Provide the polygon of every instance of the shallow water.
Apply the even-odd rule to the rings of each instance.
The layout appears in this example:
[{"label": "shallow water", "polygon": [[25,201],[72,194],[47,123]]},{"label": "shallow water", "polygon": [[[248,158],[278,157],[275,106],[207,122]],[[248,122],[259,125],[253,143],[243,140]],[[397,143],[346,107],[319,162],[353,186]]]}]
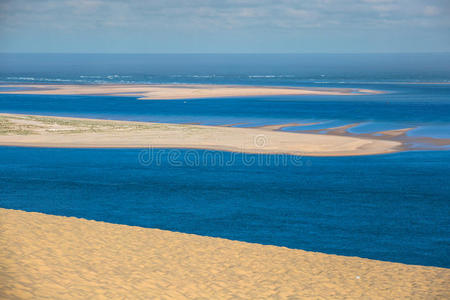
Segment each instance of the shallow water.
[{"label": "shallow water", "polygon": [[450,139],[450,124],[447,124],[443,125],[438,125],[422,126],[412,130],[408,132],[407,133],[408,136],[424,136],[428,137],[441,138]]},{"label": "shallow water", "polygon": [[59,215],[74,216],[110,222],[171,230],[323,252],[415,264],[450,267],[448,252],[450,244],[450,216],[448,175],[450,171],[450,151],[427,152],[409,152],[396,154],[360,157],[321,158],[307,157],[299,159],[291,156],[234,154],[225,152],[155,149],[151,156],[142,150],[54,149],[0,147],[0,206]]},{"label": "shallow water", "polygon": [[351,133],[363,134],[370,133],[385,131],[401,129],[406,128],[400,124],[396,123],[380,122],[366,122],[357,126],[349,128],[347,131]]}]

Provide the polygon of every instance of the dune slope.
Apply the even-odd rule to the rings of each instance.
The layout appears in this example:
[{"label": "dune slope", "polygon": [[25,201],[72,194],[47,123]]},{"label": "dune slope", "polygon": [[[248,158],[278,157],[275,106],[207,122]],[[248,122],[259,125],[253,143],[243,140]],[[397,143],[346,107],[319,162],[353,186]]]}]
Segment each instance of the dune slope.
[{"label": "dune slope", "polygon": [[348,298],[355,299],[430,299],[450,297],[450,269],[418,266],[339,256],[290,249],[166,231],[121,225],[5,209],[0,209],[0,299],[147,299],[151,298],[166,299],[334,299]]}]

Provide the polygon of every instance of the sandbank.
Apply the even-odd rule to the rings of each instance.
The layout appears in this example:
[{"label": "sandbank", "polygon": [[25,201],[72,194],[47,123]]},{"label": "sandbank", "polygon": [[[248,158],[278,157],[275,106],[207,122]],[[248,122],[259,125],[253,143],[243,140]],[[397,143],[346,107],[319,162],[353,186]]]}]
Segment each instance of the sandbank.
[{"label": "sandbank", "polygon": [[305,156],[341,156],[378,154],[395,152],[401,150],[401,142],[376,139],[328,135],[295,133],[254,128],[242,128],[180,124],[118,121],[26,115],[10,114],[0,114],[0,145],[36,147],[104,148],[184,148],[218,150],[248,153],[275,154],[287,154]]},{"label": "sandbank", "polygon": [[231,85],[182,84],[109,84],[87,85],[69,85],[33,84],[8,84],[1,87],[18,87],[22,90],[10,91],[0,91],[0,94],[24,94],[47,95],[100,95],[123,96],[136,97],[149,100],[207,98],[230,97],[290,95],[348,95],[377,94],[383,92],[374,90],[353,88],[317,88],[295,87],[259,86]]}]

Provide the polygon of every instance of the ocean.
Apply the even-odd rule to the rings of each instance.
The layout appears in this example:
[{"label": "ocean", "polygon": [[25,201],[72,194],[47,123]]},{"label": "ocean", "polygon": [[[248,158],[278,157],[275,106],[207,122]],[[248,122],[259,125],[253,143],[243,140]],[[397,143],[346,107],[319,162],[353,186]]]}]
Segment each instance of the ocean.
[{"label": "ocean", "polygon": [[[447,147],[436,147],[434,151],[411,151],[393,154],[357,157],[294,157],[274,155],[251,155],[195,150],[157,149],[53,149],[0,147],[0,207],[19,209],[139,226],[157,228],[328,253],[415,264],[449,267],[450,216],[450,153]],[[0,112],[178,123],[198,123],[208,125],[239,124],[234,126],[257,126],[270,124],[319,122],[308,128],[291,127],[283,130],[318,129],[354,123],[362,123],[350,130],[356,133],[371,133],[383,130],[415,127],[408,135],[450,139],[450,54],[320,55],[150,55],[0,54],[0,80],[3,84],[18,83],[94,84],[109,83],[200,83],[368,88],[382,90],[387,93],[375,95],[330,96],[238,97],[231,98],[151,101],[131,97],[85,96],[0,95]],[[174,150],[181,160],[175,163],[169,159]],[[161,161],[153,161],[154,151],[158,151]]]}]

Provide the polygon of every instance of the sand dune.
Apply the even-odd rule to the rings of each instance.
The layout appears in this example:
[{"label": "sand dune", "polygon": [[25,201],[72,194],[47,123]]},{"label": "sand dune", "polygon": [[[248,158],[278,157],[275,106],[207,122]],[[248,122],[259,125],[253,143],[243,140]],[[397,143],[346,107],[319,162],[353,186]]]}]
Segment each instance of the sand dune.
[{"label": "sand dune", "polygon": [[267,246],[180,233],[55,216],[4,209],[0,209],[0,299],[7,299],[322,299],[450,299],[450,269],[409,265],[295,250],[281,247]]},{"label": "sand dune", "polygon": [[399,151],[402,144],[398,142],[366,138],[311,134],[305,134],[266,130],[259,128],[240,128],[178,124],[171,124],[83,119],[5,114],[0,114],[0,145],[47,147],[66,147],[85,148],[89,147],[112,148],[185,148],[219,150],[249,153],[271,153],[313,156],[330,156],[363,155],[385,153]]},{"label": "sand dune", "polygon": [[106,95],[139,97],[141,99],[180,99],[203,98],[231,97],[244,96],[260,96],[283,95],[342,95],[375,94],[382,92],[368,89],[338,88],[319,88],[254,86],[232,85],[180,84],[116,84],[82,85],[59,85],[37,84],[21,84],[19,85],[1,85],[5,87],[12,87],[29,88],[28,90],[10,91],[0,91],[0,93],[11,94],[30,94],[53,95]]}]

